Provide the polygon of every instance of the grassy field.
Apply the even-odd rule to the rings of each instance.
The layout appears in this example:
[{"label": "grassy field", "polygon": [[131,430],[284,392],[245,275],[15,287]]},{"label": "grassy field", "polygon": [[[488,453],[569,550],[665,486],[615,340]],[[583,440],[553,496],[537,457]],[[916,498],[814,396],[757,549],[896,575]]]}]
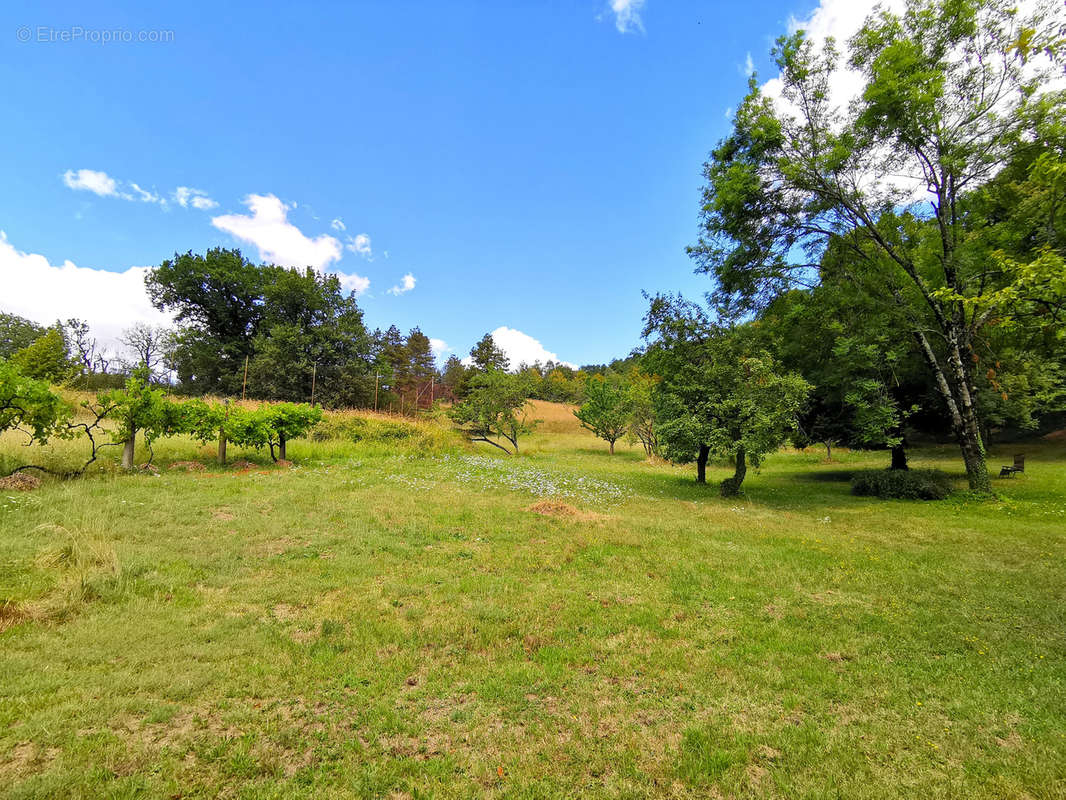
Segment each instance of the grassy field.
[{"label": "grassy field", "polygon": [[[0,792],[4,798],[107,797],[513,797],[1046,798],[1066,796],[1066,459],[1061,443],[1027,444],[1027,474],[997,483],[998,500],[974,501],[961,494],[939,503],[881,501],[849,495],[847,471],[884,465],[885,454],[842,453],[830,464],[820,451],[778,453],[748,479],[744,499],[730,502],[692,481],[692,469],[647,463],[638,447],[616,453],[574,426],[567,409],[540,404],[535,415],[547,421],[515,459],[467,446],[428,423],[413,433],[291,444],[292,468],[277,468],[255,454],[230,453],[256,463],[212,467],[211,448],[177,440],[156,447],[157,474],[120,475],[109,462],[85,478],[0,495]],[[938,466],[962,477],[956,450],[915,451],[915,466]],[[63,444],[44,456],[55,464],[72,457]],[[205,471],[167,466],[194,459],[209,465]],[[8,436],[0,451],[10,463],[17,442]],[[1010,462],[1010,449],[994,451],[992,466]],[[730,471],[721,464],[708,477],[718,481]]]}]

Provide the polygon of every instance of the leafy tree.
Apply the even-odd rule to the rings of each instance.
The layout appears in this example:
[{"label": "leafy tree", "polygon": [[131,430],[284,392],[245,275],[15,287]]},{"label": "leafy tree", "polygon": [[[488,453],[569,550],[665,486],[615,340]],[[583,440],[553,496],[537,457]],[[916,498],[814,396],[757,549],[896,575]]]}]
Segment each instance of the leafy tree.
[{"label": "leafy tree", "polygon": [[[522,412],[527,403],[529,384],[523,376],[511,374],[498,368],[489,371],[477,373],[470,378],[470,389],[465,398],[450,409],[449,414],[454,422],[475,441],[486,442],[508,453],[518,453],[518,437],[531,433],[536,423],[529,421]],[[508,443],[512,449],[500,443],[501,439]]]},{"label": "leafy tree", "polygon": [[308,404],[278,403],[265,406],[257,412],[268,432],[267,443],[274,461],[286,459],[286,445],[289,440],[306,436],[315,425],[321,421],[323,414],[322,409]]},{"label": "leafy tree", "polygon": [[510,367],[509,359],[503,351],[497,346],[491,333],[487,333],[471,348],[470,355],[474,368],[480,371],[498,370],[507,371]]},{"label": "leafy tree", "polygon": [[9,361],[0,358],[0,433],[13,429],[24,431],[31,442],[44,443],[51,437],[64,431],[65,423],[71,418],[71,409],[62,398],[51,390],[47,382],[29,377],[23,374]]},{"label": "leafy tree", "polygon": [[627,377],[628,408],[627,433],[631,441],[640,441],[647,456],[657,455],[659,450],[655,409],[655,392],[658,381],[655,377],[644,372],[638,367],[632,366]]},{"label": "leafy tree", "polygon": [[[900,334],[912,337],[929,367],[949,415],[973,490],[990,491],[975,390],[976,340],[982,326],[1013,311],[1015,294],[1043,290],[1060,267],[1058,258],[1045,255],[1016,266],[971,249],[962,208],[966,193],[995,174],[1032,133],[1035,106],[1062,101],[1037,95],[1055,68],[1028,57],[1043,51],[1055,59],[1059,24],[1047,7],[1025,17],[1003,0],[909,0],[904,15],[882,11],[870,18],[849,44],[849,63],[865,78],[861,96],[851,106],[841,107],[831,91],[839,60],[833,41],[817,48],[801,31],[780,39],[774,53],[781,71],[782,101],[777,104],[760,93],[754,80],[735,117],[733,133],[716,148],[706,166],[701,239],[691,251],[701,269],[716,276],[718,301],[734,310],[758,308],[783,290],[812,282],[828,242],[835,239],[851,253],[851,277],[870,299],[901,312]],[[888,176],[918,174],[932,200],[915,203],[913,190]],[[980,307],[989,295],[1001,298],[993,311]]]},{"label": "leafy tree", "polygon": [[15,314],[0,312],[0,359],[9,359],[17,352],[29,346],[47,331],[43,326]]},{"label": "leafy tree", "polygon": [[67,345],[60,326],[56,325],[49,329],[29,345],[18,351],[11,358],[11,362],[25,376],[54,383],[62,383],[70,379],[75,373],[78,367],[69,359]]},{"label": "leafy tree", "polygon": [[215,248],[202,255],[190,253],[177,254],[146,275],[145,281],[150,299],[157,309],[175,312],[175,320],[182,327],[175,339],[174,360],[179,380],[193,392],[237,395],[241,389],[245,357],[252,355],[252,341],[263,313],[264,271],[248,260],[237,250]]},{"label": "leafy tree", "polygon": [[630,398],[627,389],[616,374],[610,373],[606,375],[592,375],[585,381],[585,401],[574,413],[583,426],[600,438],[608,442],[610,454],[614,454],[615,442],[625,434],[631,422]]},{"label": "leafy tree", "polygon": [[152,386],[148,370],[144,367],[138,367],[130,374],[123,389],[100,394],[97,398],[97,408],[108,409],[108,416],[116,425],[112,435],[114,441],[123,443],[122,467],[131,470],[135,464],[135,446],[137,433],[141,433],[149,450],[156,439],[185,431],[186,423],[179,404],[170,401],[163,390]]},{"label": "leafy tree", "polygon": [[779,296],[761,315],[758,328],[785,368],[799,373],[814,386],[800,417],[795,444],[803,446],[816,441],[822,443],[831,460],[833,446],[891,448],[894,468],[907,468],[904,447],[904,422],[917,411],[927,389],[920,359],[912,340],[895,335],[895,321],[852,289],[846,278],[823,261],[821,283],[812,290],[795,290]]},{"label": "leafy tree", "polygon": [[299,270],[264,266],[261,271],[270,276],[264,283],[261,317],[252,344],[253,354],[249,363],[249,396],[293,402],[310,400],[314,387],[316,400],[334,406],[365,404],[370,398],[367,383],[371,370],[371,344],[358,306],[353,295],[344,293],[336,275],[323,275],[310,268]]},{"label": "leafy tree", "polygon": [[644,361],[661,379],[656,391],[657,401],[658,436],[667,458],[678,463],[697,462],[697,482],[705,484],[708,456],[730,457],[735,463],[735,474],[720,484],[722,496],[738,495],[746,473],[748,460],[757,467],[763,457],[786,441],[810,386],[799,375],[784,373],[769,351],[759,347],[748,330],[722,328],[712,323],[698,307],[677,297],[657,296],[652,300],[643,335],[651,339]]}]

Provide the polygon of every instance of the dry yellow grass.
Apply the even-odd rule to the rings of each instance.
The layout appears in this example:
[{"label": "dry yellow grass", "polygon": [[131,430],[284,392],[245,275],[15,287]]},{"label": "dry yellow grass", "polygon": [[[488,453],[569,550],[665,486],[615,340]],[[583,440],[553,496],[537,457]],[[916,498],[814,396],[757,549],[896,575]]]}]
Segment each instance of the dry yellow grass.
[{"label": "dry yellow grass", "polygon": [[572,413],[577,409],[577,405],[536,400],[530,400],[526,410],[529,419],[541,420],[537,427],[537,431],[541,433],[578,433],[582,431],[580,423]]}]

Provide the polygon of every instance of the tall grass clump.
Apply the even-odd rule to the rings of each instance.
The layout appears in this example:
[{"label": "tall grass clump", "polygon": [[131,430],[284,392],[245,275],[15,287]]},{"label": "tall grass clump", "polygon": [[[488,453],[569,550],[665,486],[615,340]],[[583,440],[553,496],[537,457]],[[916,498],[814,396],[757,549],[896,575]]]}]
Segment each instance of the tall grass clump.
[{"label": "tall grass clump", "polygon": [[946,498],[952,491],[951,481],[948,475],[938,470],[926,469],[913,469],[909,470],[867,470],[856,473],[851,480],[851,494],[862,496],[872,496],[887,499],[928,500],[940,500]]},{"label": "tall grass clump", "polygon": [[310,437],[313,442],[342,442],[353,443],[361,449],[392,452],[401,451],[431,454],[455,451],[464,447],[464,440],[448,423],[431,414],[412,419],[368,412],[350,411],[328,412],[322,421],[312,432]]}]

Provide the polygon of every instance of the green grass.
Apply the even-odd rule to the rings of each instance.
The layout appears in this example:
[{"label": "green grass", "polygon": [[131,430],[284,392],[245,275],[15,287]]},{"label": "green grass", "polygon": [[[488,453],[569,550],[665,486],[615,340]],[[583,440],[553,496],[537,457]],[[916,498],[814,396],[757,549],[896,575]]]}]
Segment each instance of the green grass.
[{"label": "green grass", "polygon": [[[37,491],[0,496],[0,797],[781,797],[1066,797],[1066,546],[1066,463],[1061,446],[1028,445],[1025,476],[997,482],[998,500],[976,501],[961,493],[939,502],[883,501],[849,494],[848,472],[883,465],[885,454],[844,453],[830,465],[817,453],[781,453],[748,478],[744,499],[728,501],[692,482],[692,470],[646,463],[635,448],[609,457],[603,444],[556,421],[512,459],[458,446],[444,434],[377,440],[292,443],[293,470],[262,466],[189,473],[165,469],[173,460],[209,459],[210,449],[185,441],[157,446],[160,475],[121,475],[108,465],[79,481],[49,481]],[[945,447],[913,453],[913,466],[944,469],[963,485],[957,453]],[[566,502],[577,514],[544,517],[527,509],[545,498]]]}]

